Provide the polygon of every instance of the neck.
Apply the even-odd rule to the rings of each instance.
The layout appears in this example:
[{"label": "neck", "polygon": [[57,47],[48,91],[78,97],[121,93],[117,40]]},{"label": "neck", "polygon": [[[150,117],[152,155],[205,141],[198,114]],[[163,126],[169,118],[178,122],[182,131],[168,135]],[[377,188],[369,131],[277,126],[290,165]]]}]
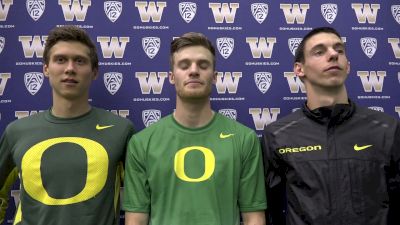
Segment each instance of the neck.
[{"label": "neck", "polygon": [[209,99],[203,100],[195,100],[185,101],[177,97],[176,110],[173,114],[176,121],[180,124],[185,127],[192,128],[196,128],[204,126],[212,120],[214,113],[211,108],[211,105]]},{"label": "neck", "polygon": [[91,107],[87,100],[85,101],[71,101],[64,99],[56,99],[58,100],[53,100],[53,103],[51,111],[54,116],[62,118],[71,118],[80,116],[90,111]]},{"label": "neck", "polygon": [[328,90],[325,88],[319,88],[307,89],[307,104],[308,108],[312,110],[321,107],[332,106],[338,104],[348,104],[348,97],[346,89],[344,85],[339,88],[331,89],[333,90]]}]

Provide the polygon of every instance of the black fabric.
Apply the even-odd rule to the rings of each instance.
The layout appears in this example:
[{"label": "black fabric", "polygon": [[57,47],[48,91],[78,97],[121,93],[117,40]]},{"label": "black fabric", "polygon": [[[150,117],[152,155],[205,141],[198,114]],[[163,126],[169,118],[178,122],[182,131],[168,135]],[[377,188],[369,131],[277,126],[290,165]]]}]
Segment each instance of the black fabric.
[{"label": "black fabric", "polygon": [[305,103],[301,109],[269,125],[265,129],[262,141],[270,222],[274,225],[301,225],[305,224],[326,225],[392,225],[400,223],[400,125],[399,121],[383,113],[360,107],[349,100],[349,104],[339,104],[332,107],[322,107],[311,111]]}]

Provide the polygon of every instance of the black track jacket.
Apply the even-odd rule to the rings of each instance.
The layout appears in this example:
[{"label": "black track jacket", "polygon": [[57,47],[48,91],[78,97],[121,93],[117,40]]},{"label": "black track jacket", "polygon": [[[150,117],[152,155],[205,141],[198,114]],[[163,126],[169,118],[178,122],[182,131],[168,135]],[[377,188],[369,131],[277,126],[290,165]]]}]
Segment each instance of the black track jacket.
[{"label": "black track jacket", "polygon": [[301,109],[267,126],[262,139],[265,166],[268,206],[273,225],[285,224],[290,225],[396,225],[400,224],[400,121],[383,113],[360,107],[351,102],[343,106],[339,104],[331,108],[323,107],[310,111],[305,103]]}]

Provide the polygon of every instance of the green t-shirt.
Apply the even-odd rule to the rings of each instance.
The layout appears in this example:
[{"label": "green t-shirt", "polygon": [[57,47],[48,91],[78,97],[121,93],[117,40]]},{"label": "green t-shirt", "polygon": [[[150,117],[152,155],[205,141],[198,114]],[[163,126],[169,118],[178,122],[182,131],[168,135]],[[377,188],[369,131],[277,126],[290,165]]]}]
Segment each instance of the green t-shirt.
[{"label": "green t-shirt", "polygon": [[[86,114],[72,119],[63,119],[52,116],[49,110],[12,122],[6,129],[0,141],[0,189],[7,184],[7,179],[14,168],[18,168],[21,184],[20,204],[15,219],[15,224],[24,225],[71,225],[75,224],[84,225],[114,225],[119,224],[119,211],[118,207],[120,176],[126,150],[126,146],[134,130],[132,123],[128,120],[101,109],[94,108]],[[3,203],[7,199],[0,199]]]},{"label": "green t-shirt", "polygon": [[133,136],[129,143],[126,162],[123,209],[130,212],[142,212],[150,214],[150,225],[239,225],[240,212],[260,211],[266,209],[266,201],[261,153],[259,141],[254,131],[237,122],[217,113],[209,124],[201,128],[189,129],[178,124],[171,115],[164,118]]}]

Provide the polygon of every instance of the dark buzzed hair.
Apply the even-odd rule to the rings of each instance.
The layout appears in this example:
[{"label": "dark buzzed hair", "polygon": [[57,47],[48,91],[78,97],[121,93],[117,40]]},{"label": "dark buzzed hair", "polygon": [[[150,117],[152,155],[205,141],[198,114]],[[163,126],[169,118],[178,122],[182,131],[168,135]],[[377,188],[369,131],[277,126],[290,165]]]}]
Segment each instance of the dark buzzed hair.
[{"label": "dark buzzed hair", "polygon": [[322,33],[330,33],[334,34],[338,37],[341,38],[340,34],[333,28],[331,27],[319,27],[315,28],[305,35],[298,47],[295,53],[295,62],[297,62],[304,63],[305,59],[304,54],[304,50],[306,42],[312,37],[317,34]]},{"label": "dark buzzed hair", "polygon": [[173,59],[173,54],[186,47],[196,46],[200,46],[204,47],[210,51],[212,53],[213,57],[213,68],[215,69],[216,64],[215,55],[215,49],[211,42],[204,34],[200,33],[192,32],[191,32],[183,34],[181,37],[175,39],[171,42],[170,55],[170,65],[172,70],[174,62]]},{"label": "dark buzzed hair", "polygon": [[44,62],[47,66],[49,64],[50,56],[50,51],[52,47],[60,41],[71,42],[77,42],[81,43],[89,48],[89,55],[92,68],[98,70],[99,64],[96,47],[90,37],[85,30],[71,25],[66,26],[58,27],[52,29],[49,33],[48,37],[46,41],[44,50],[43,59]]}]

